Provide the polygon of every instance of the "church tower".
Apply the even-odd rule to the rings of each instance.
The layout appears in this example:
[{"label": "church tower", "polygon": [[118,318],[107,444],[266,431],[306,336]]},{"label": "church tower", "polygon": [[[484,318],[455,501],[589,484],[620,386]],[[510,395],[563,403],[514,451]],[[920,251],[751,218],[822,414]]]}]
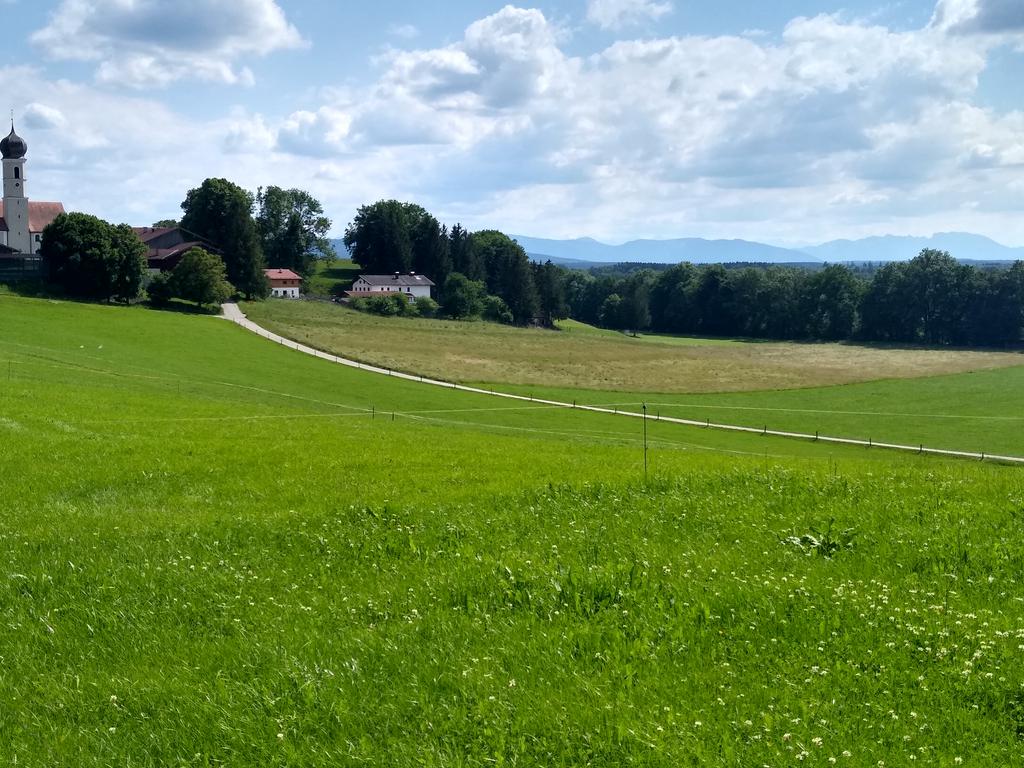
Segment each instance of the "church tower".
[{"label": "church tower", "polygon": [[2,158],[3,184],[3,216],[8,228],[7,245],[15,251],[25,254],[33,254],[33,249],[30,231],[29,208],[26,192],[25,167],[27,150],[27,143],[15,133],[13,122],[10,134],[0,141],[0,154]]}]

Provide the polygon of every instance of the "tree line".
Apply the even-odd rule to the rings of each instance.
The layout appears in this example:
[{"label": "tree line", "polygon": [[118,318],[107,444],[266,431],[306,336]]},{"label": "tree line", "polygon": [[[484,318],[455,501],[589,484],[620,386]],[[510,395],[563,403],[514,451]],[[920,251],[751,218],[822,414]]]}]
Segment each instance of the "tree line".
[{"label": "tree line", "polygon": [[[266,298],[271,290],[263,270],[267,268],[291,269],[304,278],[312,274],[316,259],[336,255],[327,237],[331,224],[318,200],[303,190],[271,186],[252,193],[225,179],[206,179],[200,186],[188,191],[181,205],[182,219],[157,221],[154,226],[177,226],[211,246],[209,250],[198,248],[182,259],[172,272],[149,281],[147,291],[154,303],[165,303],[174,297],[202,303],[216,304],[238,292],[248,298]],[[48,281],[74,297],[130,302],[138,298],[147,282],[146,248],[128,225],[115,225],[84,213],[69,213],[58,216],[43,232],[41,251]]]},{"label": "tree line", "polygon": [[550,264],[535,264],[516,241],[496,230],[469,232],[458,223],[450,229],[419,205],[391,200],[383,200],[359,208],[354,219],[346,229],[344,243],[352,258],[368,274],[383,274],[415,271],[432,279],[437,286],[441,313],[454,318],[482,317],[498,321],[523,325],[534,323],[551,326],[556,319],[568,316],[563,282],[565,271]]},{"label": "tree line", "polygon": [[1024,326],[1024,263],[1018,262],[1000,270],[958,263],[948,252],[926,249],[912,260],[885,264],[868,279],[845,265],[829,265],[818,271],[782,266],[730,269],[720,265],[695,266],[686,262],[658,272],[648,269],[618,275],[571,272],[565,277],[566,299],[572,318],[617,330],[795,340],[850,340],[966,346],[1002,346],[1019,344]]}]

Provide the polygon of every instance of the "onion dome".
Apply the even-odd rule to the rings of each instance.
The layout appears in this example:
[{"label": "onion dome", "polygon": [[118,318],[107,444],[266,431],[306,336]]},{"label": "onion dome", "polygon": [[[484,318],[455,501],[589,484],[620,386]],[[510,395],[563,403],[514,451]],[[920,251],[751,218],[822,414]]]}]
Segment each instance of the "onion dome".
[{"label": "onion dome", "polygon": [[27,152],[27,145],[26,141],[16,134],[12,123],[11,133],[8,136],[0,141],[0,153],[4,159],[19,159],[24,158]]}]

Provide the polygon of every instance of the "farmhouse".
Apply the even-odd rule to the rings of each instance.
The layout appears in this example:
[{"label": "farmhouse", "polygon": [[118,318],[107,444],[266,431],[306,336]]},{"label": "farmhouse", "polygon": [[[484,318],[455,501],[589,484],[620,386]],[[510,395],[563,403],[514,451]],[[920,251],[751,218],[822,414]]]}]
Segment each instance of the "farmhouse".
[{"label": "farmhouse", "polygon": [[370,296],[382,293],[400,293],[408,297],[410,301],[416,298],[431,296],[431,290],[435,284],[427,277],[411,272],[406,275],[396,272],[392,275],[360,275],[347,294],[350,298]]},{"label": "farmhouse", "polygon": [[301,276],[290,270],[284,269],[266,269],[264,271],[271,285],[271,295],[274,297],[296,299],[300,297]]},{"label": "farmhouse", "polygon": [[30,202],[27,196],[25,170],[27,150],[27,142],[16,134],[12,120],[11,133],[0,141],[3,171],[3,199],[0,205],[0,250],[7,258],[37,257],[41,249],[42,231],[59,215],[65,212],[63,204],[59,202]]},{"label": "farmhouse", "polygon": [[146,258],[148,267],[151,273],[165,272],[173,269],[180,262],[183,255],[189,250],[196,247],[202,248],[211,253],[220,254],[219,250],[195,234],[178,227],[132,227],[135,233],[147,248]]}]

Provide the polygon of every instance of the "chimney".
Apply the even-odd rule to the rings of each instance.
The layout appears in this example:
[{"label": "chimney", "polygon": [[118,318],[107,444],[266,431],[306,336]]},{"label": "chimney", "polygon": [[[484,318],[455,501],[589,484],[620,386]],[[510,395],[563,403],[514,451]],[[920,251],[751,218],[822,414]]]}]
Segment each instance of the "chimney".
[{"label": "chimney", "polygon": [[395,273],[394,271],[393,279],[396,281],[398,281],[400,277],[400,272],[396,271]]}]

